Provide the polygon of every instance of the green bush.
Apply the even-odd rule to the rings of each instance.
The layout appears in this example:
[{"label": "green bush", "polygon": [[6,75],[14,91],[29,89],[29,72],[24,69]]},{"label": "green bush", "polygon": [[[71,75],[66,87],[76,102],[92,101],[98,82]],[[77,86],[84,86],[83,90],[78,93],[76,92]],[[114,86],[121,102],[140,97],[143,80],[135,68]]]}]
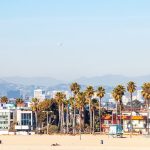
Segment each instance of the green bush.
[{"label": "green bush", "polygon": [[59,129],[58,126],[54,125],[50,125],[48,130],[48,134],[51,134],[58,133]]}]

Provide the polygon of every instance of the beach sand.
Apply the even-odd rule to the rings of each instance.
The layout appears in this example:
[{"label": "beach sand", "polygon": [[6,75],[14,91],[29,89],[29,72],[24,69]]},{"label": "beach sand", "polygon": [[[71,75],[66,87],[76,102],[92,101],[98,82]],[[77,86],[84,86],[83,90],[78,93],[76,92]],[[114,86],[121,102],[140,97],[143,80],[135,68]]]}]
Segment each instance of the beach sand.
[{"label": "beach sand", "polygon": [[[82,135],[81,141],[79,135],[74,136],[68,135],[29,135],[25,136],[21,135],[12,136],[2,135],[4,136],[0,136],[0,140],[2,140],[2,144],[0,144],[0,150],[100,150],[149,150],[150,148],[150,138],[147,138],[143,136],[134,136],[131,138],[127,136],[124,138],[115,138],[109,137],[106,135]],[[51,145],[57,143],[61,145],[59,146],[51,146]],[[101,144],[101,140],[103,140],[104,144]]]}]

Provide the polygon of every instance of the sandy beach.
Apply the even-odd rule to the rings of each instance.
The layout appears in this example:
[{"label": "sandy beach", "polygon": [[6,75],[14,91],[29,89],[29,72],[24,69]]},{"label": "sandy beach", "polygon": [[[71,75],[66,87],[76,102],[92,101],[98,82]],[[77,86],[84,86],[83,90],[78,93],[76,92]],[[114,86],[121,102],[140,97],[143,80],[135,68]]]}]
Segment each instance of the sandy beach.
[{"label": "sandy beach", "polygon": [[[16,136],[0,136],[1,141],[2,139],[2,143],[0,146],[0,150],[49,150],[84,150],[91,150],[89,149],[96,150],[100,149],[103,150],[132,150],[148,150],[150,147],[150,138],[148,138],[141,136],[133,136],[133,138],[128,137],[122,138],[115,138],[109,137],[105,135],[82,135],[82,139],[80,141],[80,137],[78,135],[74,136],[64,135],[37,135],[23,136],[20,135]],[[59,146],[50,146],[55,143],[57,143],[61,145]],[[102,139],[104,143],[104,144],[99,143]]]}]

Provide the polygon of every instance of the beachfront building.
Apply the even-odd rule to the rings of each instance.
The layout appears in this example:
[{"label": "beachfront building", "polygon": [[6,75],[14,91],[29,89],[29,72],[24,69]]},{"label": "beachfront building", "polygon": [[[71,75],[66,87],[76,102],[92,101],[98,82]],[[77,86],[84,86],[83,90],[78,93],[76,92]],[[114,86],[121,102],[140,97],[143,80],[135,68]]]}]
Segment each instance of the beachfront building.
[{"label": "beachfront building", "polygon": [[32,111],[29,109],[25,108],[23,109],[17,109],[16,112],[17,115],[16,119],[16,123],[15,127],[16,131],[30,131],[34,129],[34,115]]},{"label": "beachfront building", "polygon": [[[147,120],[147,112],[142,111],[137,113],[136,112],[132,112],[132,118],[133,132],[145,133],[146,132]],[[130,117],[131,113],[129,112],[123,112],[122,114],[122,118],[123,128],[125,132],[129,132],[131,128],[131,115]]]},{"label": "beachfront building", "polygon": [[12,127],[14,121],[15,111],[15,106],[12,104],[0,104],[0,134],[8,134]]},{"label": "beachfront building", "polygon": [[[124,132],[130,132],[131,126],[131,113],[127,111],[126,112],[124,111],[121,116],[119,114],[117,117],[115,113],[104,115],[106,116],[102,116],[102,131],[104,132],[108,132],[109,130],[109,125],[112,124],[122,124]],[[132,112],[132,118],[133,132],[138,133],[145,133],[146,131],[146,127],[148,126],[147,119],[147,112],[142,111],[137,113],[136,112]]]},{"label": "beachfront building", "polygon": [[14,110],[4,109],[2,110],[0,110],[0,134],[8,134],[8,133],[10,130],[12,123],[13,125],[14,119]]},{"label": "beachfront building", "polygon": [[12,132],[14,133],[18,131],[32,131],[34,128],[35,123],[34,114],[30,109],[31,108],[25,107],[17,107],[13,104],[1,104],[0,102],[0,134],[10,134]]}]

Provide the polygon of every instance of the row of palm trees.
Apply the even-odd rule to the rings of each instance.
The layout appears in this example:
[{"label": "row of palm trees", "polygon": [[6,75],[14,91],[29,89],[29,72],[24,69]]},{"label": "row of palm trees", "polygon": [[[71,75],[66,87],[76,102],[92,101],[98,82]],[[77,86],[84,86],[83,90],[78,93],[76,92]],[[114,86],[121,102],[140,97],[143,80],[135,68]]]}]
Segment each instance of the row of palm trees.
[{"label": "row of palm trees", "polygon": [[[77,125],[76,118],[78,112],[79,120],[79,127],[78,127],[80,132],[84,130],[85,124],[85,117],[87,121],[88,119],[89,128],[89,132],[91,133],[95,131],[95,113],[98,114],[99,130],[101,134],[102,124],[101,120],[102,114],[102,99],[105,95],[105,91],[104,87],[100,86],[95,91],[92,86],[88,86],[84,91],[81,91],[81,86],[77,83],[75,82],[70,85],[70,89],[72,92],[72,96],[68,100],[63,92],[57,92],[54,98],[55,99],[47,100],[43,101],[45,102],[39,102],[38,99],[34,98],[32,100],[32,109],[35,113],[36,121],[36,128],[38,125],[38,120],[39,114],[43,111],[49,111],[53,109],[55,115],[57,115],[57,111],[58,113],[58,124],[57,124],[60,130],[62,133],[65,125],[67,134],[69,131],[69,127],[71,123],[73,134],[77,133],[76,132]],[[129,81],[126,87],[122,85],[118,85],[113,89],[112,94],[113,99],[116,101],[116,113],[122,114],[123,106],[122,98],[126,91],[128,91],[130,97],[131,107],[130,105],[131,115],[131,119],[130,121],[132,126],[132,115],[133,107],[132,103],[133,99],[133,94],[136,90],[137,88],[136,84],[132,81]],[[150,92],[150,82],[149,82],[142,84],[142,94],[145,101],[147,107],[147,111],[149,110]],[[1,103],[5,103],[9,102],[7,97],[3,97],[0,99]],[[17,105],[21,105],[25,102],[21,99],[17,99],[16,102]],[[94,94],[100,99],[93,99]],[[87,112],[88,110],[88,114],[85,115],[85,111]],[[132,135],[132,127],[131,129],[131,137]],[[55,105],[56,109],[53,108]],[[148,130],[149,128],[149,123],[148,125]],[[146,121],[149,122],[149,120]],[[149,129],[148,132],[149,134]]]},{"label": "row of palm trees", "polygon": [[[115,101],[116,101],[116,105],[117,105],[119,105],[120,117],[121,120],[121,112],[123,109],[123,107],[122,98],[126,91],[125,87],[123,85],[119,85],[117,86],[116,86],[112,92],[112,95]],[[146,82],[148,83],[144,83],[142,86],[142,91],[141,93],[145,101],[145,102],[147,109],[147,121],[148,135],[149,133],[149,110],[150,94],[150,82]],[[130,96],[130,100],[131,104],[130,111],[131,112],[130,117],[130,123],[131,127],[130,134],[131,132],[130,136],[132,137],[133,128],[132,124],[132,120],[133,104],[133,94],[136,90],[137,86],[136,85],[133,81],[129,81],[131,82],[128,82],[127,87],[127,91],[129,92]],[[116,106],[117,110],[119,108]],[[118,112],[118,110],[115,111]]]},{"label": "row of palm trees", "polygon": [[[76,117],[76,111],[80,112],[79,113],[80,121],[79,120],[80,126],[80,132],[84,126],[84,113],[85,107],[89,106],[88,107],[89,115],[89,123],[90,127],[89,128],[89,132],[92,133],[92,128],[94,133],[94,122],[95,120],[94,115],[95,111],[92,111],[96,109],[99,111],[99,121],[100,133],[102,128],[101,117],[101,107],[102,109],[101,101],[102,99],[105,95],[105,90],[103,86],[97,88],[99,89],[95,90],[92,86],[88,86],[85,90],[86,91],[81,91],[81,88],[79,84],[75,82],[71,84],[70,89],[72,91],[73,95],[73,97],[70,97],[70,99],[66,101],[65,105],[67,106],[67,114],[68,112],[68,107],[71,106],[73,113],[73,120],[72,124],[73,128],[73,132],[75,135]],[[130,109],[131,113],[130,120],[131,125],[132,125],[132,115],[133,107],[132,103],[133,99],[133,94],[136,90],[137,88],[136,84],[132,81],[128,82],[126,89],[124,85],[118,85],[113,89],[112,94],[113,97],[116,102],[116,105],[117,111],[115,111],[120,113],[120,120],[121,118],[122,111],[123,109],[123,105],[122,98],[125,94],[125,93],[127,90],[130,96],[130,100],[131,104]],[[67,98],[66,97],[62,92],[58,92],[55,97],[58,103],[59,107],[59,126],[62,128],[64,125],[64,120],[62,116],[64,115],[63,112],[64,105],[63,101]],[[150,91],[150,83],[148,82],[149,83],[144,83],[142,86],[142,93],[143,97],[145,100],[147,108],[147,111],[149,111]],[[99,97],[99,101],[95,99],[92,99],[93,96],[96,91],[96,96]],[[131,134],[130,134],[132,137],[133,128],[131,126]],[[146,117],[149,118],[149,117],[150,116]],[[149,122],[149,120],[146,121]]]},{"label": "row of palm trees", "polygon": [[[24,100],[21,98],[17,98],[15,102],[16,106],[23,106],[24,104]],[[0,98],[0,103],[5,104],[7,104],[9,100],[8,99],[6,96],[4,96]]]}]

